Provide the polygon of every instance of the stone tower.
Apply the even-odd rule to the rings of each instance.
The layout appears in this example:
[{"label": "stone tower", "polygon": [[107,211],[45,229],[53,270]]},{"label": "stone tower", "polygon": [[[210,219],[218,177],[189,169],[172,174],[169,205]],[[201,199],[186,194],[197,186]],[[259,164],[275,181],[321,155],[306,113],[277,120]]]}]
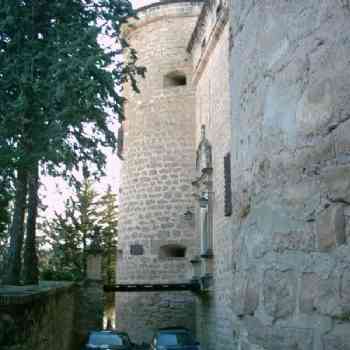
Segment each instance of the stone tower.
[{"label": "stone tower", "polygon": [[[138,283],[185,283],[190,279],[191,264],[189,260],[196,252],[196,234],[191,216],[193,204],[191,182],[194,178],[195,148],[195,131],[194,90],[191,85],[192,77],[192,68],[191,59],[186,49],[201,7],[201,2],[185,1],[167,1],[146,6],[138,11],[139,20],[135,21],[126,31],[126,35],[132,47],[138,51],[139,64],[147,68],[146,79],[139,81],[140,94],[135,93],[128,87],[124,90],[127,98],[126,111],[125,144],[121,192],[121,213],[119,231],[120,249],[118,253],[117,274],[117,283],[129,284]],[[194,329],[194,297],[188,292],[132,292],[116,294],[117,328],[128,332],[135,342],[149,341],[154,329],[158,327],[181,325]]]}]

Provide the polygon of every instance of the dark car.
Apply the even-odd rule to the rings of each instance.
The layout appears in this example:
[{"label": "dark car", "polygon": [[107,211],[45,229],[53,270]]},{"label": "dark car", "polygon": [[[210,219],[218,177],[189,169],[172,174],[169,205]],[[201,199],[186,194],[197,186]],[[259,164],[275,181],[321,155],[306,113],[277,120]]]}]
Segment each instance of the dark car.
[{"label": "dark car", "polygon": [[93,349],[98,350],[116,350],[114,349],[123,350],[134,350],[134,345],[131,341],[127,333],[110,330],[105,330],[101,331],[93,331],[89,333],[88,337],[84,350],[89,350]]},{"label": "dark car", "polygon": [[159,329],[155,334],[152,339],[150,350],[200,350],[200,346],[191,333],[188,329],[180,327],[175,327],[173,328],[167,328]]}]

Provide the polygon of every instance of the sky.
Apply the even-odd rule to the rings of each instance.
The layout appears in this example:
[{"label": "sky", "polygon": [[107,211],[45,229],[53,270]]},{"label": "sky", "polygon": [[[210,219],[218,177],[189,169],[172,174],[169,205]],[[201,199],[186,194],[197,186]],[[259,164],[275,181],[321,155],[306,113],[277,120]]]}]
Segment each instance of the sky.
[{"label": "sky", "polygon": [[148,0],[135,0],[130,2],[134,3],[133,4],[134,8],[142,7],[156,1]]},{"label": "sky", "polygon": [[[63,179],[46,176],[42,178],[42,185],[40,191],[41,195],[40,197],[47,208],[44,215],[51,218],[55,212],[61,213],[64,208],[64,200],[72,194],[72,190]],[[113,192],[118,193],[119,189],[119,183],[121,162],[117,155],[112,153],[111,150],[106,150],[107,160],[106,168],[105,170],[106,176],[101,178],[99,182],[94,182],[94,188],[97,193],[104,193],[108,186],[111,185]],[[112,128],[117,130],[117,125]]]},{"label": "sky", "polygon": [[[46,176],[42,179],[41,196],[43,203],[47,208],[45,212],[45,216],[50,217],[56,212],[60,213],[64,208],[64,201],[72,192],[68,185],[61,179]],[[112,189],[117,194],[119,190],[120,178],[121,160],[109,150],[106,150],[107,159],[107,163],[105,171],[107,175],[99,180],[101,181],[94,184],[95,189],[98,193],[102,193],[107,189],[107,185],[111,185]],[[153,2],[152,0],[133,0],[132,3],[135,8],[141,7]],[[108,45],[108,38],[102,39],[102,44]],[[117,132],[118,127],[117,123],[111,127]]]},{"label": "sky", "polygon": [[[64,208],[64,200],[73,192],[69,187],[62,179],[49,177],[42,178],[41,197],[44,204],[47,208],[44,216],[50,217],[53,216],[55,212],[61,212]],[[118,157],[110,151],[106,150],[107,157],[106,176],[100,179],[100,182],[96,182],[94,185],[95,190],[99,193],[103,193],[110,184],[115,193],[118,193],[120,182],[120,173],[122,162]],[[131,0],[135,9],[149,4],[156,1],[152,0]],[[104,38],[102,41],[103,44],[108,44],[108,38]],[[117,132],[118,126],[117,124],[112,126],[116,133]]]}]

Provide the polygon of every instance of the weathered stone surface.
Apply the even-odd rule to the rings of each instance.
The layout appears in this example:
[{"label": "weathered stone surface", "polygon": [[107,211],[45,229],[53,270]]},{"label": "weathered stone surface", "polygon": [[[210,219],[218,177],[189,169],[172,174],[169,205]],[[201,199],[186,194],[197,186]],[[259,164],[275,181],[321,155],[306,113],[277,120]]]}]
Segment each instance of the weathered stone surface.
[{"label": "weathered stone surface", "polygon": [[311,329],[307,329],[287,327],[271,327],[265,326],[257,319],[249,318],[243,322],[248,334],[248,339],[251,344],[261,346],[262,349],[275,350],[293,350],[297,349],[304,350],[308,350],[312,349],[313,343],[313,333]]},{"label": "weathered stone surface", "polygon": [[[195,155],[195,91],[192,84],[192,66],[190,56],[186,49],[200,9],[201,4],[192,2],[178,3],[167,2],[160,5],[154,5],[139,12],[139,20],[133,22],[134,26],[125,28],[125,33],[132,47],[136,49],[139,57],[138,64],[147,68],[146,78],[139,81],[140,94],[136,94],[128,83],[125,87],[125,95],[128,100],[125,111],[127,121],[125,142],[126,148],[121,184],[123,189],[121,196],[119,228],[119,242],[124,253],[117,265],[117,283],[184,283],[189,281],[191,268],[190,260],[194,255],[198,255],[197,235],[192,222],[185,219],[184,213],[194,206],[191,183],[194,179]],[[184,325],[194,331],[194,295],[187,294],[183,306],[181,302],[183,293],[165,293],[163,298],[156,293],[152,296],[141,293],[130,294],[125,293],[116,295],[116,328],[127,331],[135,342],[149,342],[155,328],[173,325]],[[160,246],[177,243],[186,249],[186,256],[178,258],[161,257]],[[170,86],[166,78],[175,72],[185,77],[185,85]],[[143,245],[143,255],[130,255],[130,247],[136,244]]]},{"label": "weathered stone surface", "polygon": [[339,201],[343,202],[350,203],[350,167],[347,166],[337,167],[327,169],[322,175],[322,183],[328,193],[328,196],[334,201]]},{"label": "weathered stone surface", "polygon": [[245,342],[241,342],[240,346],[241,350],[251,350],[251,346],[247,343]]},{"label": "weathered stone surface", "polygon": [[350,155],[350,142],[349,138],[350,132],[350,120],[347,120],[347,121],[338,125],[334,133],[335,141],[335,148],[337,156],[338,157],[342,155]]},{"label": "weathered stone surface", "polygon": [[[350,202],[349,114],[350,110],[349,64],[350,50],[350,14],[348,0],[309,0],[279,1],[232,0],[229,4],[229,26],[222,25],[227,2],[209,1],[199,19],[184,63],[178,48],[185,48],[182,35],[189,37],[195,23],[174,25],[174,9],[190,17],[189,7],[183,3],[163,4],[146,13],[146,17],[162,14],[158,20],[137,29],[133,37],[143,63],[149,68],[148,78],[141,83],[142,97],[129,93],[129,147],[125,168],[124,202],[121,210],[128,214],[121,218],[121,243],[125,254],[119,266],[122,281],[166,281],[185,276],[186,264],[160,263],[156,256],[157,246],[150,241],[180,241],[197,237],[176,215],[186,211],[191,200],[184,193],[191,193],[187,181],[201,124],[205,124],[213,150],[214,234],[213,283],[209,298],[198,298],[196,304],[196,323],[197,333],[205,350],[224,350],[237,348],[253,350],[301,349],[306,350],[347,349],[347,342],[341,330],[331,331],[335,322],[347,322],[342,318],[349,305],[347,266],[349,254],[345,231],[350,238],[350,214],[344,219],[342,206]],[[174,298],[129,299],[123,296],[120,318],[134,327],[128,315],[128,303],[134,303],[156,318],[161,304],[163,312],[168,306],[182,321]],[[233,214],[230,222],[223,217],[223,157],[228,151],[232,157]],[[194,85],[182,95],[177,88],[165,92],[162,85],[163,72],[180,64]],[[145,246],[145,256],[139,260],[131,259],[126,252],[134,240]],[[137,319],[141,327],[157,325],[148,320]],[[187,108],[192,102],[195,106],[188,115]],[[247,201],[241,201],[242,192],[247,194]],[[191,248],[195,254],[199,247],[194,243]],[[151,301],[158,306],[153,309],[147,305]],[[230,87],[226,84],[229,71]],[[132,310],[134,319],[139,315]]]},{"label": "weathered stone surface", "polygon": [[315,238],[312,232],[308,230],[307,232],[299,231],[294,231],[286,233],[282,233],[276,232],[273,234],[272,243],[273,250],[277,252],[281,253],[288,250],[297,250],[306,252],[310,252],[315,250]]},{"label": "weathered stone surface", "polygon": [[349,327],[346,323],[342,325],[337,325],[333,331],[323,337],[323,349],[321,350],[349,350],[350,348],[350,340]]},{"label": "weathered stone surface", "polygon": [[346,239],[345,230],[345,221],[344,210],[343,205],[333,205],[324,210],[319,216],[317,220],[318,248],[319,246],[320,251],[327,252],[334,248],[338,245],[344,244]]},{"label": "weathered stone surface", "polygon": [[305,273],[302,277],[301,285],[300,306],[300,312],[308,314],[317,312],[326,315],[332,315],[334,316],[342,312],[340,303],[339,292],[339,279],[336,277],[331,277],[327,279],[321,279],[317,274],[311,273]]},{"label": "weathered stone surface", "polygon": [[263,290],[264,292],[264,306],[267,313],[271,316],[275,318],[280,318],[290,316],[294,312],[296,304],[296,274],[292,271],[287,271],[267,270],[264,274]]},{"label": "weathered stone surface", "polygon": [[248,314],[253,315],[258,306],[259,300],[259,288],[257,276],[256,272],[254,270],[250,270],[244,273],[240,273],[236,274],[233,284],[233,309],[237,316],[241,317]]},{"label": "weathered stone surface", "polygon": [[342,276],[341,283],[341,299],[342,303],[347,304],[349,309],[347,310],[350,311],[350,270],[348,269],[346,270],[345,270]]},{"label": "weathered stone surface", "polygon": [[73,284],[69,283],[56,283],[46,284],[42,283],[38,286],[18,287],[8,287],[0,288],[0,349],[9,350],[27,350],[31,349],[44,350],[50,349],[55,350],[71,350],[75,345],[79,347],[77,340],[77,336],[75,326],[75,314],[77,306],[75,302],[75,294],[76,290]]}]

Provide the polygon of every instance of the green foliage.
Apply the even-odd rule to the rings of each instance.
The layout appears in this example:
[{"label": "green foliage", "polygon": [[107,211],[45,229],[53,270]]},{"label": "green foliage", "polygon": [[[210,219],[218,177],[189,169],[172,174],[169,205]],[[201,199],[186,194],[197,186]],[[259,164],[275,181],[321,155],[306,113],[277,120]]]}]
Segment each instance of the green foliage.
[{"label": "green foliage", "polygon": [[[64,213],[60,214],[56,213],[55,217],[52,220],[46,221],[41,229],[45,232],[46,240],[41,250],[41,278],[49,280],[81,280],[85,277],[86,271],[86,253],[97,229],[99,233],[99,239],[103,253],[103,263],[104,279],[106,283],[114,283],[117,236],[118,214],[118,207],[116,201],[116,196],[109,187],[106,193],[100,196],[93,190],[91,180],[86,177],[82,183],[77,182],[75,188],[75,194],[66,200]],[[51,247],[47,251],[47,245]]]},{"label": "green foliage", "polygon": [[[123,119],[123,98],[120,94],[121,85],[129,80],[136,90],[136,76],[144,73],[144,69],[136,66],[136,54],[121,37],[121,27],[134,12],[128,0],[62,0],[58,1],[46,0],[0,0],[0,169],[16,170],[21,176],[16,183],[16,197],[12,223],[8,265],[6,282],[18,285],[20,276],[25,210],[24,204],[28,185],[27,180],[38,166],[45,172],[54,175],[68,176],[83,162],[89,162],[96,165],[96,173],[103,173],[105,162],[104,147],[110,147],[115,150],[117,143],[116,137],[110,127],[114,118]],[[26,241],[26,251],[28,256],[35,256],[36,204],[30,207],[30,239]],[[97,41],[103,36],[109,36],[109,49],[102,48]],[[30,194],[32,199],[37,197],[34,189]],[[119,60],[123,52],[125,59]]]},{"label": "green foliage", "polygon": [[349,322],[350,320],[350,312],[342,312],[344,313],[333,316],[334,319],[338,321],[345,322]]},{"label": "green foliage", "polygon": [[10,203],[12,199],[13,193],[12,174],[8,173],[3,170],[0,170],[0,277],[2,274],[2,268],[4,264],[3,258],[4,260],[6,250],[8,246],[9,236],[8,228],[10,221]]},{"label": "green foliage", "polygon": [[11,172],[0,169],[0,235],[7,233],[7,228],[10,221],[10,202],[13,197],[13,189],[12,176]]},{"label": "green foliage", "polygon": [[103,277],[106,284],[115,284],[116,264],[116,255],[118,231],[118,210],[117,197],[115,193],[113,193],[111,187],[109,186],[105,194],[102,195],[98,203],[98,214],[97,225],[102,228],[100,229],[101,237],[101,247],[103,250]]},{"label": "green foliage", "polygon": [[[105,157],[99,146],[116,147],[116,139],[114,133],[110,130],[108,121],[112,117],[106,113],[106,107],[122,120],[123,99],[118,92],[122,83],[128,80],[135,81],[134,74],[143,73],[143,69],[135,66],[136,56],[134,51],[130,50],[129,61],[116,63],[116,58],[127,45],[126,41],[120,39],[120,26],[126,22],[126,18],[134,15],[131,5],[127,0],[64,0],[60,1],[44,0],[37,1],[29,0],[20,1],[0,0],[0,98],[1,102],[0,107],[0,161],[8,166],[16,164],[28,165],[36,161],[42,161],[50,172],[61,172],[60,164],[70,169],[84,159],[98,164],[100,170],[105,161]],[[107,35],[111,38],[113,46],[108,50],[102,49],[96,40],[102,35]]]}]

